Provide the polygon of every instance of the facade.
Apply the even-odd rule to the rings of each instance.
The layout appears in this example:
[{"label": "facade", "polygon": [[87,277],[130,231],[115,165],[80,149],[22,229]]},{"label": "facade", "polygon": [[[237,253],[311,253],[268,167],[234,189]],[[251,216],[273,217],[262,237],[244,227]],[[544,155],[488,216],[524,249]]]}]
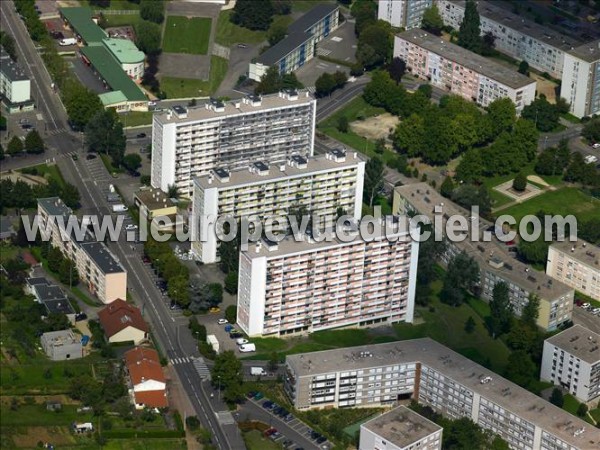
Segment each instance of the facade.
[{"label": "facade", "polygon": [[269,163],[282,163],[295,154],[306,157],[313,154],[316,102],[308,91],[289,91],[263,97],[251,96],[229,102],[212,100],[205,105],[187,109],[178,105],[168,112],[154,114],[152,134],[152,152],[151,185],[168,193],[169,186],[176,185],[182,195],[191,196],[193,187],[193,178],[209,174],[212,169],[221,168],[231,171],[246,168],[253,161],[265,161]]},{"label": "facade", "polygon": [[[519,60],[525,60],[532,67],[542,72],[546,72],[554,78],[562,79],[565,52],[584,43],[564,35],[545,26],[538,24],[497,5],[492,1],[481,1],[477,3],[480,15],[482,35],[489,32],[495,36],[495,49]],[[445,25],[458,30],[464,16],[466,2],[462,0],[438,0],[438,7]]]},{"label": "facade", "polygon": [[577,117],[591,116],[596,114],[600,114],[600,40],[582,45],[565,53],[563,76],[561,86],[561,97],[566,99],[570,103],[571,113]]},{"label": "facade", "polygon": [[81,282],[85,283],[90,292],[105,304],[126,296],[127,280],[127,273],[113,253],[103,243],[94,241],[86,234],[84,239],[78,240],[76,234],[68,235],[63,227],[71,220],[78,221],[71,209],[67,207],[58,196],[53,198],[38,199],[38,218],[41,222],[40,229],[47,228],[51,244],[61,250],[65,256],[73,261],[78,272]]},{"label": "facade", "polygon": [[424,11],[433,5],[433,0],[378,0],[378,19],[390,23],[393,27],[409,29],[421,27]]},{"label": "facade", "polygon": [[324,39],[339,26],[339,6],[333,2],[316,6],[288,27],[287,36],[250,63],[249,68],[249,78],[255,81],[260,81],[269,68],[274,66],[278,68],[280,74],[287,74],[298,69],[315,56],[317,43]]},{"label": "facade", "polygon": [[28,111],[34,109],[34,104],[31,98],[31,82],[16,62],[12,60],[3,48],[0,48],[0,97],[5,111],[9,114],[17,112]]},{"label": "facade", "polygon": [[[550,331],[571,320],[573,307],[574,291],[571,287],[556,281],[543,273],[531,272],[529,267],[512,256],[504,243],[499,242],[490,236],[490,242],[483,240],[484,234],[481,230],[493,225],[480,218],[478,222],[484,225],[477,232],[480,241],[474,243],[467,239],[460,242],[451,242],[447,240],[447,252],[443,255],[441,263],[445,265],[454,256],[463,251],[476,260],[480,269],[479,296],[489,302],[492,298],[494,286],[500,282],[506,283],[509,289],[511,305],[516,316],[520,316],[524,307],[528,304],[530,295],[536,295],[540,302],[537,325],[543,329]],[[471,213],[442,196],[433,188],[424,182],[395,188],[392,209],[394,214],[409,214],[417,212],[426,216],[433,221],[436,214],[440,215],[441,222],[437,228],[441,236],[447,217],[458,215],[470,218]]]},{"label": "facade", "polygon": [[161,366],[159,356],[156,350],[149,348],[141,347],[137,347],[124,353],[125,364],[127,368],[129,389],[129,394],[136,409],[151,408],[162,408],[168,406],[166,387],[166,379]]},{"label": "facade", "polygon": [[444,41],[439,37],[419,29],[414,29],[402,33],[395,36],[394,49],[394,57],[399,57],[405,61],[409,70],[418,77],[429,80],[432,85],[477,103],[485,107],[495,100],[506,97],[511,99],[519,112],[535,99],[536,87],[536,81],[515,71],[454,44]]},{"label": "facade", "polygon": [[580,239],[576,242],[564,241],[566,242],[556,242],[550,245],[548,253],[548,257],[546,269],[546,274],[558,281],[565,284],[582,293],[597,300],[600,300],[600,250],[596,247]]},{"label": "facade", "polygon": [[563,388],[582,402],[592,405],[598,405],[600,398],[600,334],[589,330],[580,325],[575,325],[570,328],[545,340],[544,343],[540,379],[554,384]]},{"label": "facade", "polygon": [[335,238],[318,242],[308,235],[298,241],[289,237],[278,243],[266,241],[260,242],[248,250],[240,253],[238,293],[237,323],[248,336],[281,336],[345,326],[364,326],[402,322],[412,322],[413,318],[418,249],[418,242],[412,240],[407,232],[393,230],[391,220],[385,233],[378,234],[368,241],[356,236],[348,242],[343,242]]},{"label": "facade", "polygon": [[143,75],[144,71],[145,54],[137,48],[131,40],[118,38],[103,39],[103,45],[109,50],[112,55],[119,63],[123,71],[132,79],[136,81],[139,81]]},{"label": "facade", "polygon": [[569,449],[585,450],[597,447],[600,443],[600,430],[461,355],[428,338],[425,338],[286,356],[284,387],[296,409],[302,410],[338,407],[378,407],[384,405],[395,405],[400,400],[413,399],[452,419],[467,417],[483,428],[498,434],[514,449],[543,450]]},{"label": "facade", "polygon": [[400,406],[360,425],[360,440],[358,450],[412,450],[416,449],[423,450],[441,450],[443,428],[405,406]]},{"label": "facade", "polygon": [[46,310],[46,314],[64,314],[69,320],[74,325],[76,313],[65,294],[60,287],[52,284],[45,278],[40,277],[26,279],[26,292],[34,296],[36,301],[44,306]]},{"label": "facade", "polygon": [[83,358],[83,349],[80,336],[74,334],[72,330],[68,329],[58,331],[43,333],[41,337],[41,345],[48,357],[53,361],[58,361]]},{"label": "facade", "polygon": [[148,338],[149,326],[144,320],[140,311],[136,306],[132,305],[121,299],[117,299],[98,312],[98,318],[110,343],[133,341],[137,345],[144,341]]},{"label": "facade", "polygon": [[[192,216],[194,221],[193,230],[192,250],[196,257],[205,263],[217,262],[218,241],[213,224],[209,230],[208,217],[231,216],[238,222],[241,217],[256,217],[263,223],[268,217],[282,217],[284,220],[289,212],[303,208],[313,214],[335,216],[340,207],[348,214],[359,220],[362,207],[361,199],[365,162],[354,153],[354,157],[349,157],[339,149],[326,155],[308,159],[295,154],[286,162],[272,168],[263,163],[251,165],[248,170],[229,172],[223,169],[214,170],[210,174],[194,179],[194,186]],[[288,227],[284,225],[276,228],[281,232],[288,232]],[[203,236],[202,228],[207,228],[208,233]],[[259,167],[268,169],[259,171]]]}]

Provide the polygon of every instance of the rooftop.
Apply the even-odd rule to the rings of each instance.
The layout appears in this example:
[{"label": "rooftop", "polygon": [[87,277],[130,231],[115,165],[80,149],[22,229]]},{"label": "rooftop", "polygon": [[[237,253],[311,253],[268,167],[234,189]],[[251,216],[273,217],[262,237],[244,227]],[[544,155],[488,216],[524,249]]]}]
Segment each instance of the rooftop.
[{"label": "rooftop", "polygon": [[137,48],[137,47],[130,39],[114,38],[108,38],[103,40],[104,44],[121,64],[131,64],[140,63],[145,60],[145,54]]},{"label": "rooftop", "polygon": [[400,406],[392,410],[368,421],[362,424],[361,427],[369,430],[376,434],[385,440],[401,448],[404,448],[432,434],[442,430],[440,426],[410,409],[404,406]]},{"label": "rooftop", "polygon": [[339,9],[339,5],[334,2],[332,3],[323,3],[316,6],[307,12],[290,25],[289,24],[288,31],[289,33],[300,32],[306,32],[321,20],[332,13],[337,9]]},{"label": "rooftop", "polygon": [[600,246],[596,246],[581,239],[579,239],[575,242],[567,241],[551,243],[551,247],[557,250],[565,253],[569,257],[589,266],[597,271],[600,271]]},{"label": "rooftop", "polygon": [[[315,173],[335,171],[340,169],[356,167],[365,161],[361,156],[351,157],[344,161],[337,162],[333,159],[328,158],[325,154],[310,158],[305,158],[299,155],[293,155],[287,164],[274,164],[267,168],[268,174],[264,175],[260,175],[247,169],[242,169],[233,171],[226,171],[222,168],[215,170],[214,176],[211,174],[201,176],[194,179],[195,186],[204,189],[231,189],[243,186],[256,184],[260,185],[270,182],[275,182],[284,179],[300,178]],[[216,182],[211,180],[217,178]],[[225,173],[227,172],[228,178]]]},{"label": "rooftop", "polygon": [[77,34],[88,44],[96,42],[100,42],[107,37],[106,33],[92,20],[93,12],[91,8],[87,7],[70,7],[68,8],[60,8],[59,11]]},{"label": "rooftop", "polygon": [[596,62],[600,61],[600,39],[595,41],[587,43],[568,51],[568,53],[580,59],[590,63]]},{"label": "rooftop", "polygon": [[58,197],[52,197],[46,198],[37,199],[38,204],[48,215],[53,216],[68,216],[73,214],[73,211]]},{"label": "rooftop", "polygon": [[[600,442],[600,430],[535,395],[437,342],[429,338],[411,340],[330,350],[286,356],[286,362],[298,376],[310,376],[348,370],[358,370],[384,366],[394,363],[420,363],[441,373],[474,392],[562,439],[581,449],[595,448]],[[574,432],[582,428],[586,430],[575,437]],[[491,378],[488,382],[481,383],[485,377]]]},{"label": "rooftop", "polygon": [[9,81],[13,82],[20,81],[29,79],[25,74],[21,67],[14,61],[10,57],[3,48],[0,47],[0,70]]},{"label": "rooftop", "polygon": [[127,97],[122,93],[124,92],[120,91],[113,91],[102,93],[98,95],[103,105],[103,106],[107,107],[120,104],[127,102]]},{"label": "rooftop", "polygon": [[71,329],[62,330],[43,333],[41,337],[43,341],[47,342],[54,346],[66,345],[73,344],[81,343],[81,338],[75,335]]},{"label": "rooftop", "polygon": [[166,193],[159,189],[143,189],[143,188],[135,193],[135,197],[145,206],[151,211],[158,209],[169,208],[176,206]]},{"label": "rooftop", "polygon": [[14,224],[15,221],[13,217],[4,216],[0,216],[0,235],[2,235],[7,234],[5,235],[15,234],[16,232]]},{"label": "rooftop", "polygon": [[121,331],[130,326],[145,332],[149,332],[149,326],[144,320],[140,311],[136,306],[132,305],[121,299],[117,299],[98,312],[98,318],[106,334],[109,338]]},{"label": "rooftop", "polygon": [[600,362],[600,334],[590,330],[580,325],[575,325],[570,328],[545,340],[551,344],[562,349],[580,359],[591,364]]},{"label": "rooftop", "polygon": [[59,286],[48,284],[36,284],[32,286],[41,302],[55,300],[67,300],[66,296]]},{"label": "rooftop", "polygon": [[191,122],[210,120],[216,120],[242,114],[261,113],[267,110],[298,106],[315,102],[313,96],[307,91],[303,91],[295,98],[282,93],[263,96],[261,103],[253,102],[247,97],[225,102],[224,108],[219,108],[218,111],[213,108],[209,100],[206,104],[187,108],[187,114],[180,118],[168,111],[154,114],[154,120],[161,124],[173,123],[182,124],[187,124]]},{"label": "rooftop", "polygon": [[153,380],[165,383],[165,376],[162,369],[157,351],[151,348],[137,347],[128,351],[124,355],[125,360],[132,383],[136,385],[148,380]]},{"label": "rooftop", "polygon": [[487,77],[498,81],[512,88],[517,89],[535,83],[534,80],[514,70],[482,56],[449,42],[443,40],[439,37],[420,29],[412,29],[398,34],[397,33],[396,37],[407,41],[417,45],[429,51],[477,72]]},{"label": "rooftop", "polygon": [[101,271],[105,274],[117,273],[125,271],[121,264],[117,261],[115,257],[102,242],[85,242],[79,244],[80,246],[97,265]]}]

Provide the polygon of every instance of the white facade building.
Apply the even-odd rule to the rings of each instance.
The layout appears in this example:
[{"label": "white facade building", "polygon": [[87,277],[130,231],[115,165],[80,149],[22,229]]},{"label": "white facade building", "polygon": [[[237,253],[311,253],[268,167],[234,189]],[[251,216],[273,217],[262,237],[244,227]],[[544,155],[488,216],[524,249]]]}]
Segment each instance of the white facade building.
[{"label": "white facade building", "polygon": [[194,108],[174,107],[172,111],[153,115],[151,185],[166,192],[172,184],[177,186],[182,195],[190,196],[193,189],[193,178],[209,174],[212,169],[223,168],[231,171],[247,167],[251,162],[264,161],[271,163],[282,163],[295,154],[306,157],[313,155],[316,101],[307,91],[289,91],[263,97],[251,96],[227,102],[213,100],[205,105]]},{"label": "white facade building", "polygon": [[600,334],[587,329],[580,325],[575,325],[570,328],[545,340],[544,343],[540,379],[561,387],[577,398],[582,402],[597,406],[600,396]]},{"label": "white facade building", "polygon": [[248,336],[280,335],[315,331],[344,326],[365,326],[383,323],[412,322],[413,318],[418,251],[418,242],[411,239],[408,231],[397,231],[397,222],[389,220],[385,233],[378,234],[368,241],[356,236],[347,243],[336,238],[316,242],[310,236],[301,236],[296,240],[290,237],[278,242],[262,241],[241,252],[239,269],[237,323]]},{"label": "white facade building", "polygon": [[[221,169],[216,169],[209,174],[195,179],[192,207],[193,231],[192,250],[196,257],[207,264],[218,261],[218,241],[215,231],[214,224],[210,225],[208,218],[220,216],[232,216],[237,223],[242,217],[259,219],[263,223],[268,217],[280,217],[285,220],[289,213],[303,208],[307,214],[336,216],[339,207],[346,213],[359,220],[361,214],[363,182],[365,162],[356,155],[347,158],[344,152],[337,150],[326,155],[308,159],[295,154],[285,163],[269,167],[263,163],[251,164],[248,169],[231,172]],[[279,226],[275,229],[279,232],[288,232],[288,226]]]},{"label": "white facade building", "polygon": [[31,82],[17,63],[12,60],[3,48],[0,48],[0,97],[5,110],[8,114],[16,112],[31,110],[34,106],[31,96]]},{"label": "white facade building", "polygon": [[561,86],[561,97],[565,99],[570,103],[571,113],[579,118],[596,114],[600,114],[600,40],[582,45],[565,53],[563,76]]},{"label": "white facade building", "polygon": [[409,29],[420,27],[425,10],[429,8],[433,5],[433,0],[379,0],[378,5],[378,19],[383,20],[389,23],[394,27]]}]

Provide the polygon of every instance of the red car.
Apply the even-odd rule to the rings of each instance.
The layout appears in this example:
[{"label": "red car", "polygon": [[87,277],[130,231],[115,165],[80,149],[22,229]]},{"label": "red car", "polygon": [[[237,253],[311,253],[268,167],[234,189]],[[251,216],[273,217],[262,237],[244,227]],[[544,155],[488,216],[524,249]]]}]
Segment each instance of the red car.
[{"label": "red car", "polygon": [[272,427],[264,431],[264,436],[267,437],[277,432],[278,431],[274,428]]}]

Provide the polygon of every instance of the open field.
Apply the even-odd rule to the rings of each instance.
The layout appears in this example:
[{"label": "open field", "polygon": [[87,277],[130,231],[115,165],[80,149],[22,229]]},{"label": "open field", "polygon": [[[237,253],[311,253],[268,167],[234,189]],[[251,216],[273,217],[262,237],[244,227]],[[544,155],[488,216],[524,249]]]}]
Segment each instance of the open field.
[{"label": "open field", "polygon": [[131,26],[135,28],[142,20],[139,14],[117,14],[113,15],[106,15],[104,16],[107,22],[107,27],[114,27]]},{"label": "open field", "polygon": [[181,16],[167,16],[163,38],[163,52],[172,53],[200,54],[202,55],[207,54],[210,37],[212,19],[208,18],[200,17],[189,18]]},{"label": "open field", "polygon": [[387,139],[389,134],[394,130],[400,121],[398,117],[388,113],[384,113],[379,115],[367,118],[363,120],[356,120],[350,123],[350,129],[355,133],[367,139],[375,140],[380,139]]},{"label": "open field", "polygon": [[132,111],[123,114],[119,114],[119,117],[125,128],[129,127],[133,127],[152,124],[153,113],[150,111]]},{"label": "open field", "polygon": [[[232,13],[232,10],[226,10],[219,13],[215,38],[215,42],[228,47],[238,43],[257,44],[267,40],[267,31],[252,31],[234,24],[229,19]],[[282,24],[287,27],[293,20],[289,14],[288,16],[274,16],[271,28],[277,24]]]},{"label": "open field", "polygon": [[186,98],[203,97],[211,95],[216,91],[223,80],[227,71],[228,61],[223,58],[215,56],[211,56],[211,61],[210,76],[209,80],[190,79],[186,78],[161,77],[160,81],[161,85],[161,89],[167,93],[168,98]]}]

